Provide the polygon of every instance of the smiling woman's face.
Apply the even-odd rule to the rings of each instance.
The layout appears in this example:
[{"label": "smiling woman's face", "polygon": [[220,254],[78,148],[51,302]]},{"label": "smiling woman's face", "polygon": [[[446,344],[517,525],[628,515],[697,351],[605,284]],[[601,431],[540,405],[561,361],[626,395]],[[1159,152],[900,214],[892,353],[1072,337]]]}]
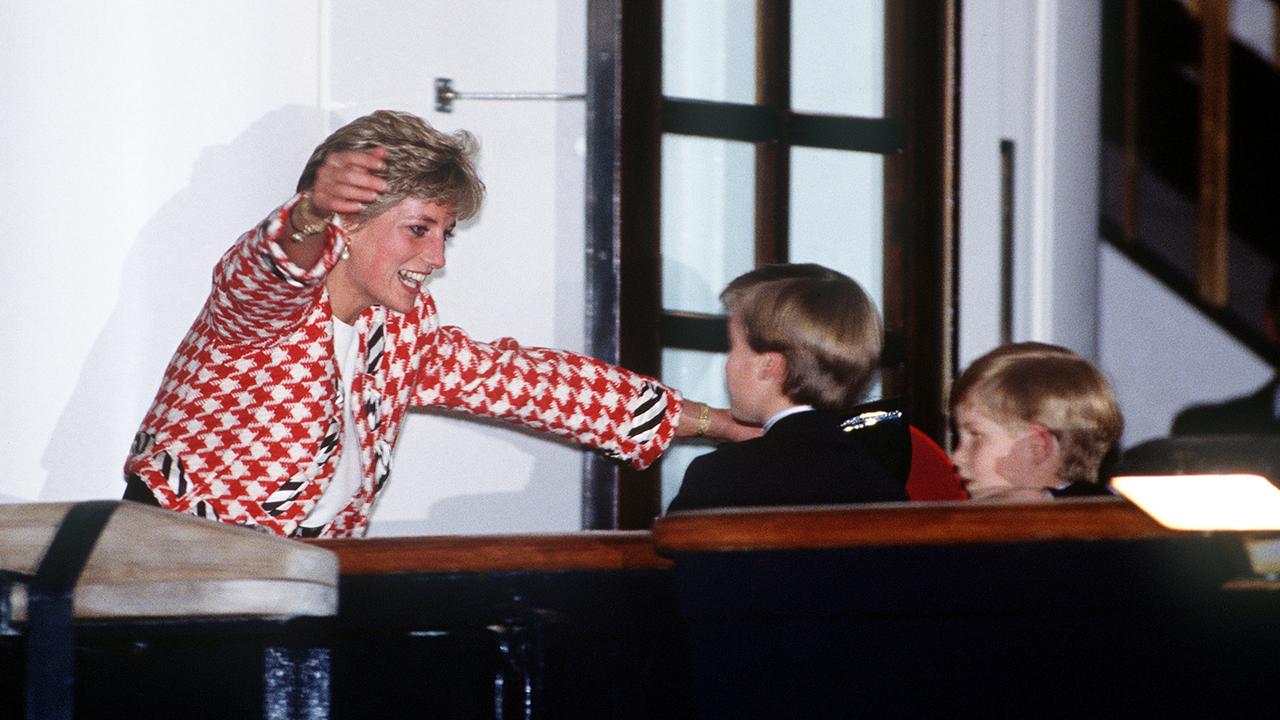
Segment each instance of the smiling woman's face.
[{"label": "smiling woman's face", "polygon": [[432,272],[445,266],[445,244],[457,223],[452,207],[412,197],[407,197],[348,233],[350,241],[349,257],[338,262],[329,274],[328,283],[331,305],[336,317],[351,324],[367,307],[379,304],[402,314],[412,309],[425,281]]}]

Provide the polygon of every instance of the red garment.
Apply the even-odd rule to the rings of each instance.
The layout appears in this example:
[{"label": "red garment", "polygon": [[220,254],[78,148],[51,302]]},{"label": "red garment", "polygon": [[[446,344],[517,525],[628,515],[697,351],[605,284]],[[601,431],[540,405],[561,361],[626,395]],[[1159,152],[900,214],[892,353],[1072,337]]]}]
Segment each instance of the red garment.
[{"label": "red garment", "polygon": [[[236,242],[215,267],[212,294],[169,364],[162,385],[137,435],[124,472],[144,480],[163,508],[257,527],[285,536],[294,535],[332,478],[343,439],[340,379],[332,342],[332,323],[325,278],[347,239],[339,226],[329,229],[324,257],[309,271],[292,263],[281,247],[296,196]],[[403,315],[376,305],[363,312],[355,323],[360,363],[351,387],[360,442],[362,482],[353,499],[321,533],[325,538],[363,535],[375,497],[388,478],[393,449],[408,407],[444,407],[501,419],[562,436],[642,468],[653,462],[671,442],[683,403],[678,393],[654,380],[581,355],[558,350],[521,346],[509,337],[490,343],[474,342],[459,327],[440,327],[433,299],[424,291],[412,311]]]}]

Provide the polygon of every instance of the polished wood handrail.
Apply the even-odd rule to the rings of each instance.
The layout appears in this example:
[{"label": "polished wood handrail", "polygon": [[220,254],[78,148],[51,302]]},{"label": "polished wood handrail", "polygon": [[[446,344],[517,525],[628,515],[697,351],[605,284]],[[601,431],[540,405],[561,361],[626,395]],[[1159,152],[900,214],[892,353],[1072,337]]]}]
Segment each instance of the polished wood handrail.
[{"label": "polished wood handrail", "polygon": [[1196,280],[1200,296],[1213,306],[1226,307],[1229,299],[1229,196],[1230,116],[1230,0],[1203,0],[1199,4],[1201,27],[1199,154],[1199,188],[1196,245],[1197,251]]},{"label": "polished wood handrail", "polygon": [[659,554],[672,555],[687,552],[811,549],[847,547],[1081,540],[1139,539],[1177,536],[1181,533],[1164,528],[1129,503],[1118,498],[1062,500],[1038,503],[994,504],[950,502],[797,508],[747,509],[677,513],[659,519],[654,525],[654,542]]},{"label": "polished wood handrail", "polygon": [[671,561],[655,553],[649,531],[586,531],[577,533],[469,536],[387,537],[344,540],[313,540],[307,542],[337,553],[341,575],[366,575],[408,573],[458,573],[516,571],[546,572],[580,570],[623,570],[667,568]]},{"label": "polished wood handrail", "polygon": [[1139,128],[1138,119],[1139,65],[1141,58],[1139,47],[1141,41],[1140,22],[1141,16],[1139,0],[1126,0],[1123,25],[1122,108],[1122,166],[1120,196],[1120,240],[1131,247],[1137,240],[1138,234],[1137,220],[1138,216],[1140,164],[1138,146]]},{"label": "polished wood handrail", "polygon": [[815,549],[849,547],[1147,539],[1190,535],[1163,527],[1120,497],[1007,504],[953,502],[778,508],[752,508],[676,513],[656,520],[653,531],[592,531],[552,534],[403,537],[305,541],[337,553],[342,575],[416,573],[553,572],[559,571],[662,569],[671,567],[671,556],[687,552]]}]

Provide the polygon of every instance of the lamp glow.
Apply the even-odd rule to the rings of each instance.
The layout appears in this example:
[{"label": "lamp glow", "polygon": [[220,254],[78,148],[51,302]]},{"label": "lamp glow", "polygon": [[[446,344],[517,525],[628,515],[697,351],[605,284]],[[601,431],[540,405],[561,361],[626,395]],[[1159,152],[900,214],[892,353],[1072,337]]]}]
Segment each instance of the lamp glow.
[{"label": "lamp glow", "polygon": [[1134,475],[1113,477],[1110,482],[1111,487],[1165,527],[1178,530],[1194,530],[1255,531],[1280,530],[1280,489],[1258,474],[1189,474],[1185,475]]}]

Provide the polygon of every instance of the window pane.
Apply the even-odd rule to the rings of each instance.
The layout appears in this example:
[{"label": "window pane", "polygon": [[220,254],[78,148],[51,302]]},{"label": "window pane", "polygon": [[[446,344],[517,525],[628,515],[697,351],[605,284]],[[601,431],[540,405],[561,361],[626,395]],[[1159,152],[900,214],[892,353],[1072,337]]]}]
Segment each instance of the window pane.
[{"label": "window pane", "polygon": [[[716,407],[728,407],[728,399],[723,372],[726,355],[722,353],[710,353],[678,349],[664,349],[662,356],[662,382],[680,390],[684,397],[711,404]],[[662,500],[661,507],[664,511],[678,490],[686,468],[693,459],[714,449],[712,444],[676,443],[664,454],[661,467]]]},{"label": "window pane", "polygon": [[858,281],[883,312],[883,157],[875,154],[797,147],[792,150],[789,240],[791,261],[820,263],[844,273]]},{"label": "window pane", "polygon": [[792,108],[801,111],[870,117],[883,117],[884,75],[884,0],[792,0]]},{"label": "window pane", "polygon": [[663,5],[663,94],[668,96],[752,104],[755,100],[755,3],[742,0],[667,0]]},{"label": "window pane", "polygon": [[662,304],[665,309],[715,313],[721,312],[719,293],[730,280],[754,266],[754,148],[752,144],[666,134],[662,140],[661,221],[662,275]]}]

